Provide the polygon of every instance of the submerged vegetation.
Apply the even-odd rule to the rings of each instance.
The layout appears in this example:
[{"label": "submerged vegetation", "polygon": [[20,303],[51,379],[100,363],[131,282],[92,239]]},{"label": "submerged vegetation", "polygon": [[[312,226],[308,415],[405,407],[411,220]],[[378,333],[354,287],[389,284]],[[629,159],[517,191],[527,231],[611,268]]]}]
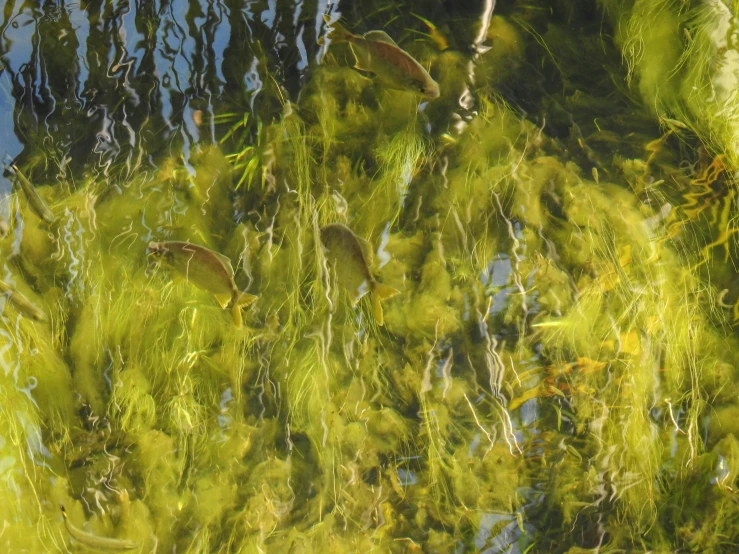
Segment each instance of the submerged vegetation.
[{"label": "submerged vegetation", "polygon": [[[633,84],[642,64],[661,62],[606,26],[625,18],[606,2],[515,2],[453,8],[442,2],[329,4],[356,38],[381,27],[439,88],[425,98],[356,71],[347,45],[318,42],[328,31],[319,2],[262,4],[219,2],[5,6],[2,85],[4,114],[18,138],[4,145],[12,155],[2,212],[8,227],[0,239],[0,361],[4,377],[0,390],[0,545],[9,552],[63,552],[93,549],[151,552],[733,552],[739,543],[739,414],[734,155],[705,119],[705,126]],[[22,39],[17,28],[33,25],[39,36]]]}]

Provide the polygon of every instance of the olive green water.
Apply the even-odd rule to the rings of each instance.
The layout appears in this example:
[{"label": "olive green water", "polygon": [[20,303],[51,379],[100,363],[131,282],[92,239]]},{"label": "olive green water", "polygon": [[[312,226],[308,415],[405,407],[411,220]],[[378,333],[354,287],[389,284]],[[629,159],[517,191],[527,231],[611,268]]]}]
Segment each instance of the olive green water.
[{"label": "olive green water", "polygon": [[[737,365],[736,194],[720,156],[708,153],[687,127],[653,118],[630,89],[609,26],[593,1],[488,2],[203,2],[4,3],[0,21],[0,145],[49,205],[56,222],[42,222],[7,171],[1,209],[10,230],[0,242],[1,277],[43,310],[50,321],[37,321],[6,300],[0,320],[0,543],[7,552],[87,552],[90,547],[70,537],[58,506],[63,503],[72,524],[92,537],[134,540],[138,552],[734,552],[739,542],[739,386]],[[357,33],[382,28],[427,68],[440,85],[441,98],[431,101],[389,89],[347,67],[352,58],[344,45],[317,46],[327,10]],[[151,241],[191,241],[227,255],[233,263],[238,287],[260,298],[245,311],[241,330],[210,294],[150,261],[145,247]],[[401,292],[384,302],[385,326],[376,325],[368,296],[353,307],[320,248],[320,227],[343,222],[374,246],[374,276]]]}]

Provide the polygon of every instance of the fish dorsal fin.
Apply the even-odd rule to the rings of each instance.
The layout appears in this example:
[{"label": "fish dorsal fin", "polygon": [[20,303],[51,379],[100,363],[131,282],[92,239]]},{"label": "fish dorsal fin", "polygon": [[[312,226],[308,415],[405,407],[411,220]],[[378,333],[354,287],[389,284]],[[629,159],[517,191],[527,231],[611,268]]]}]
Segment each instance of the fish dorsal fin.
[{"label": "fish dorsal fin", "polygon": [[365,73],[373,75],[371,62],[371,58],[367,49],[355,48],[355,45],[350,43],[350,49],[355,59],[354,68],[366,77]]},{"label": "fish dorsal fin", "polygon": [[398,47],[397,43],[388,35],[384,31],[380,30],[374,30],[366,33],[362,36],[367,40],[370,40],[378,42],[382,42]]}]

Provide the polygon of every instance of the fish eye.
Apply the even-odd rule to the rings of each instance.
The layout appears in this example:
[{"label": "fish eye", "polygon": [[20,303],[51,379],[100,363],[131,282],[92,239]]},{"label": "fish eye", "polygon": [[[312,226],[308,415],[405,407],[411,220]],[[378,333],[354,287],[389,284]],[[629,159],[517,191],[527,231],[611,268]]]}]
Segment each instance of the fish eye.
[{"label": "fish eye", "polygon": [[147,254],[156,257],[164,255],[168,252],[166,248],[162,243],[154,242],[150,242],[147,248]]}]

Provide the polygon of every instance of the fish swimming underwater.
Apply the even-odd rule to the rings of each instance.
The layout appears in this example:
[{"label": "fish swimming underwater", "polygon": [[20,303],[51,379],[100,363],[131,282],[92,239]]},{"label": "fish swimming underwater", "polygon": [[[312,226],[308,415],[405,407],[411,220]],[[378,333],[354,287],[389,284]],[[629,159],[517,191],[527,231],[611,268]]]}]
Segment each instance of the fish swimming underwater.
[{"label": "fish swimming underwater", "polygon": [[231,312],[237,328],[241,328],[242,324],[241,308],[248,306],[255,301],[258,297],[239,290],[234,282],[234,272],[230,260],[225,256],[205,247],[187,242],[173,241],[164,242],[150,242],[148,246],[148,253],[159,259],[163,264],[183,275],[189,281],[200,288],[212,292],[221,306],[225,309],[231,306]]},{"label": "fish swimming underwater", "polygon": [[369,292],[371,296],[373,314],[378,325],[382,326],[384,322],[384,316],[381,301],[400,293],[397,289],[381,283],[374,278],[370,269],[372,261],[372,251],[368,243],[359,237],[345,225],[337,223],[324,226],[320,230],[321,241],[326,250],[326,258],[335,269],[338,282],[350,292],[354,305],[365,294]]},{"label": "fish swimming underwater", "polygon": [[32,211],[41,219],[48,224],[53,224],[55,221],[55,217],[49,208],[47,204],[39,194],[35,188],[15,164],[11,164],[9,167],[14,174],[25,196]]},{"label": "fish swimming underwater", "polygon": [[29,299],[14,288],[4,281],[0,279],[0,295],[5,295],[10,303],[14,306],[17,311],[37,321],[42,322],[48,321],[47,315]]},{"label": "fish swimming underwater", "polygon": [[328,15],[323,16],[330,29],[326,37],[337,43],[348,43],[355,58],[354,67],[358,70],[372,73],[388,87],[412,92],[431,99],[438,98],[440,94],[439,86],[430,76],[420,63],[397,45],[384,31],[378,30],[370,31],[361,36],[352,34],[337,22],[331,23]]},{"label": "fish swimming underwater", "polygon": [[117,551],[133,550],[139,545],[131,540],[111,538],[95,535],[82,530],[73,525],[70,521],[67,513],[63,505],[60,505],[65,527],[68,533],[74,540],[83,545],[93,549]]}]

